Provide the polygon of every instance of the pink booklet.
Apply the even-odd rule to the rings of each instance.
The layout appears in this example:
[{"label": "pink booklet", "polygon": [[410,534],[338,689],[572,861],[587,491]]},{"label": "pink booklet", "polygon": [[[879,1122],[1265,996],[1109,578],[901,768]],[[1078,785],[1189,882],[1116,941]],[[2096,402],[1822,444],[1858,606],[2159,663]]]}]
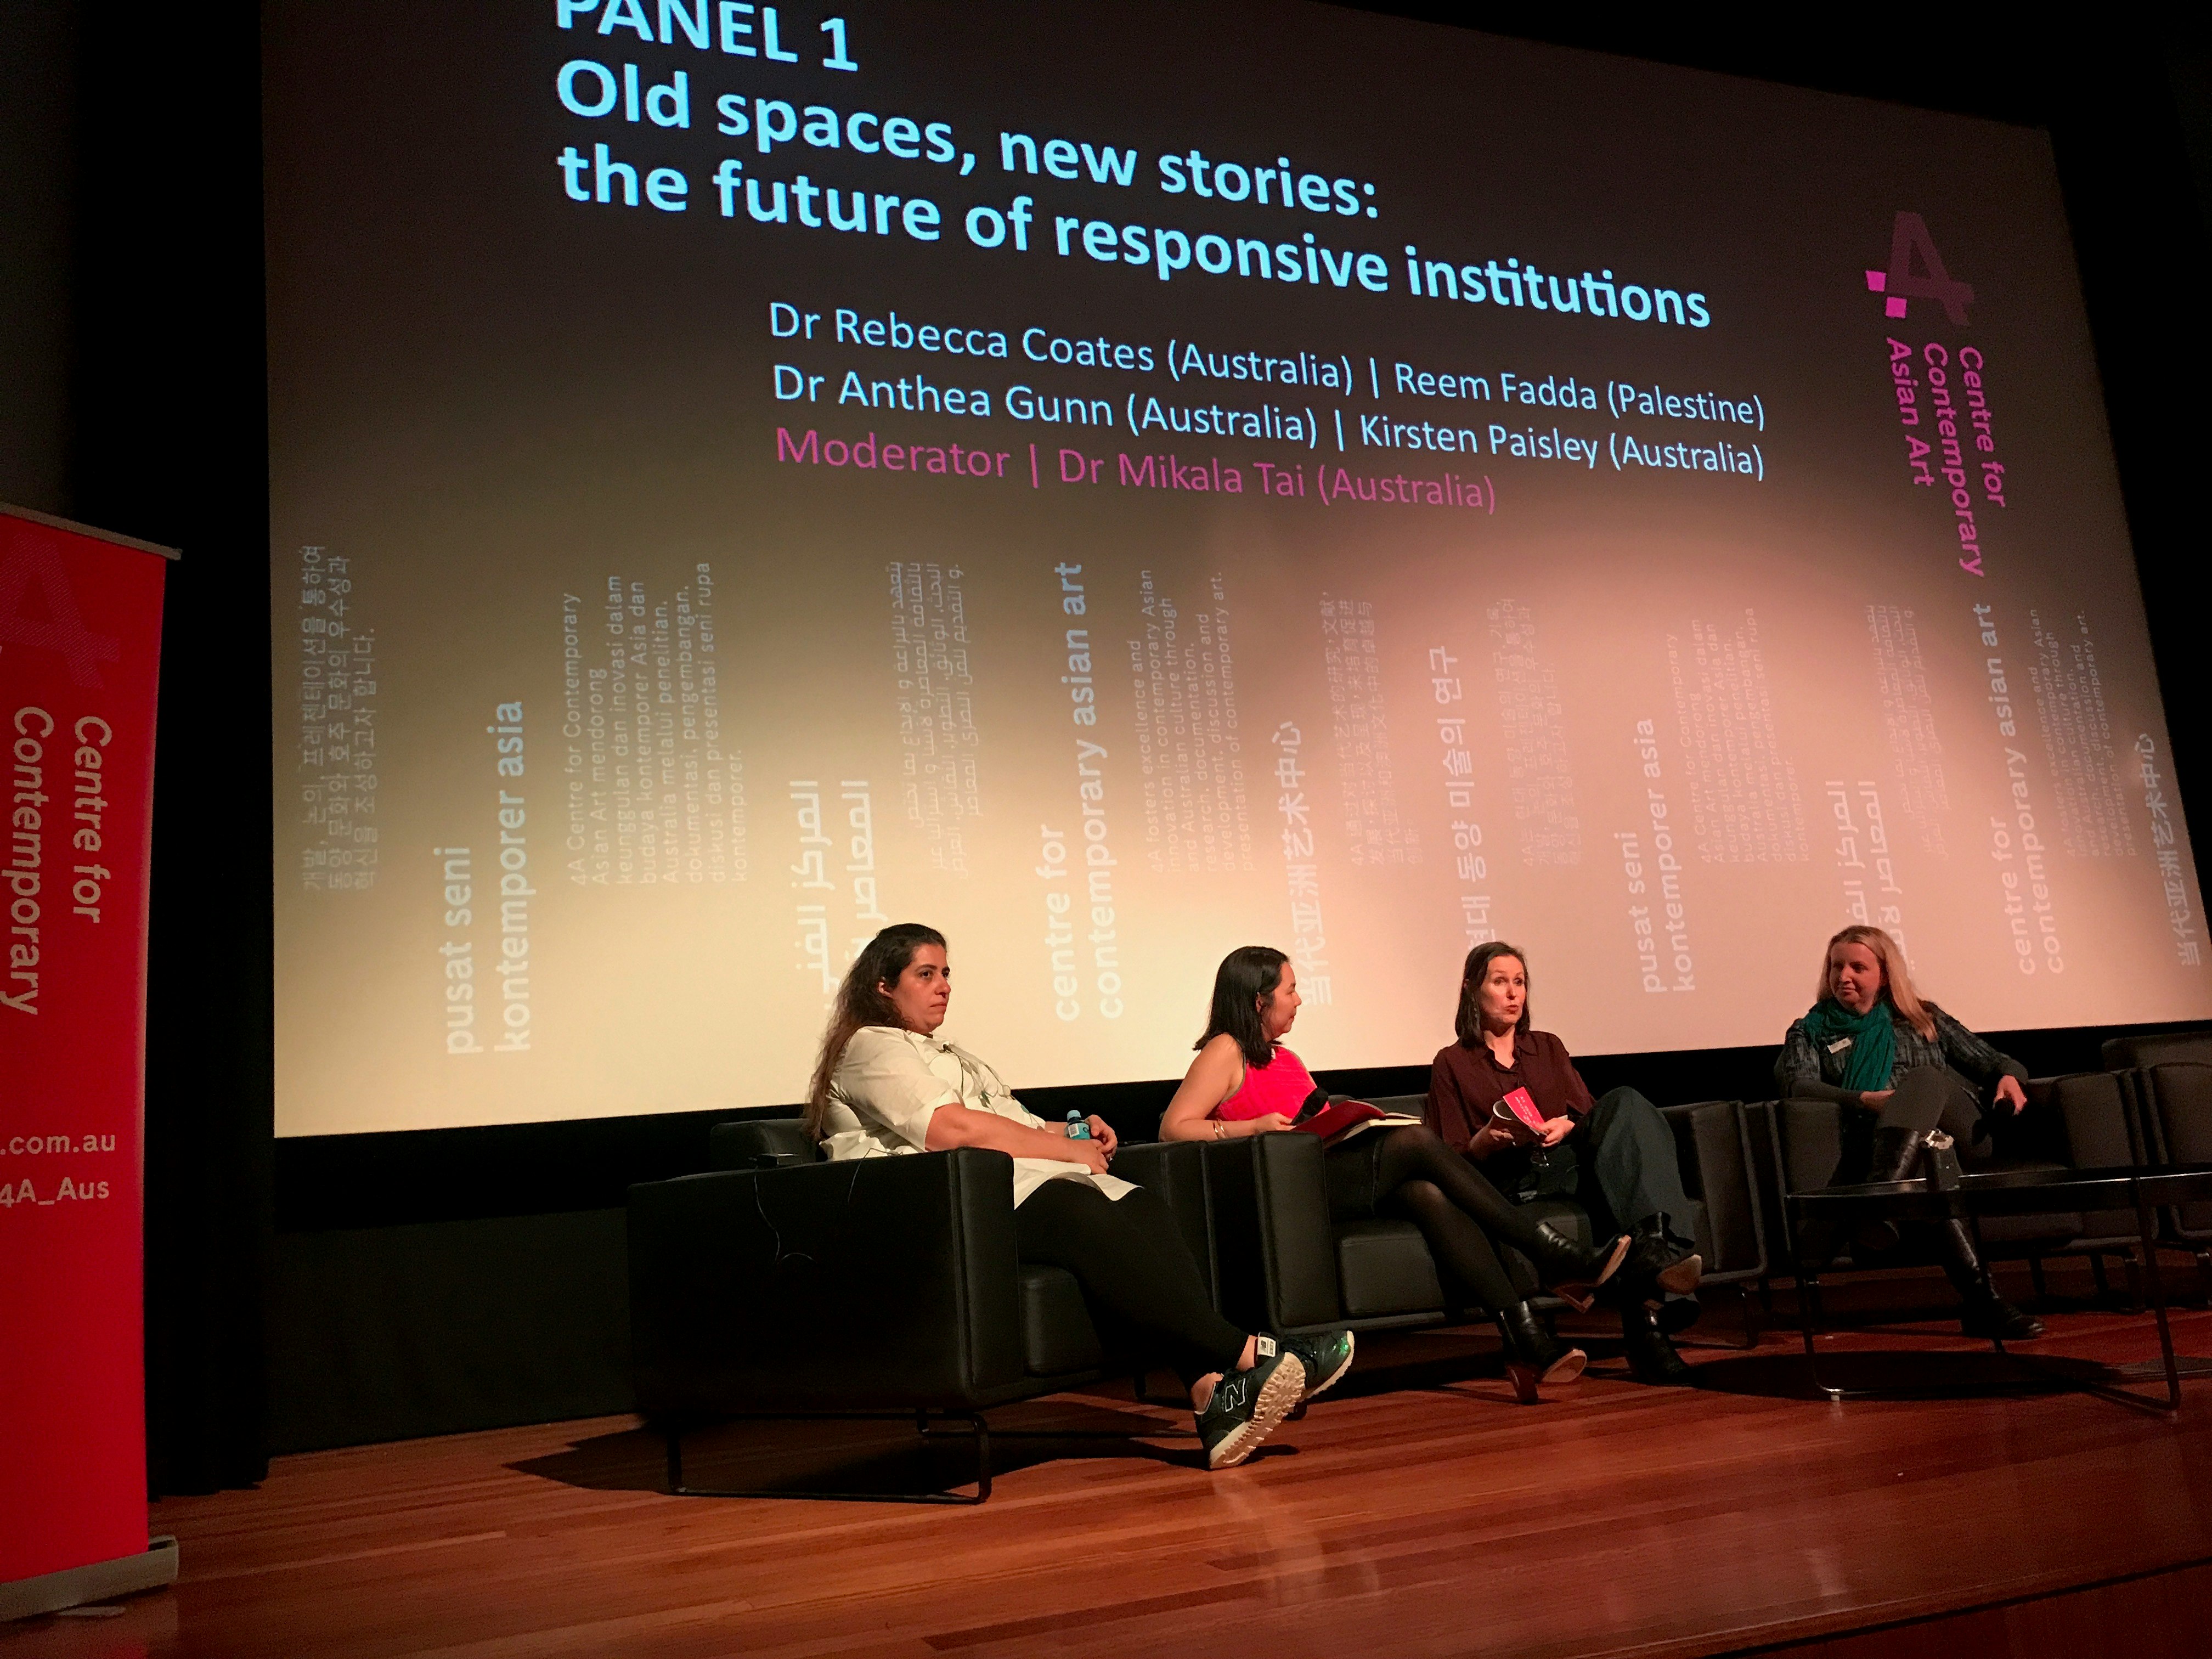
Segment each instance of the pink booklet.
[{"label": "pink booklet", "polygon": [[1493,1115],[1501,1122],[1522,1127],[1540,1137],[1545,1133],[1546,1121],[1526,1087],[1517,1087],[1504,1096],[1493,1111]]}]

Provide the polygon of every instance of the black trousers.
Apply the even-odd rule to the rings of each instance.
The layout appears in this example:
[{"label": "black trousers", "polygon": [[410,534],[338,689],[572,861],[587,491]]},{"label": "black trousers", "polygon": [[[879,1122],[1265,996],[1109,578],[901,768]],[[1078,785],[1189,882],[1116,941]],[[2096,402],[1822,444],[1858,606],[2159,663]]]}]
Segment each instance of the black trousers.
[{"label": "black trousers", "polygon": [[1114,1346],[1171,1367],[1188,1389],[1206,1374],[1234,1369],[1248,1338],[1212,1310],[1202,1276],[1166,1203],[1142,1187],[1115,1200],[1087,1182],[1052,1178],[1030,1194],[1016,1210],[1018,1254],[1023,1262],[1062,1268],[1076,1279],[1103,1338]]},{"label": "black trousers", "polygon": [[1510,1149],[1489,1160],[1499,1184],[1523,1197],[1553,1194],[1570,1198],[1589,1213],[1596,1237],[1631,1229],[1660,1214],[1667,1215],[1672,1232],[1685,1239],[1695,1239],[1702,1206],[1686,1194],[1674,1133],[1656,1106],[1633,1088],[1620,1087],[1601,1096],[1559,1149]]}]

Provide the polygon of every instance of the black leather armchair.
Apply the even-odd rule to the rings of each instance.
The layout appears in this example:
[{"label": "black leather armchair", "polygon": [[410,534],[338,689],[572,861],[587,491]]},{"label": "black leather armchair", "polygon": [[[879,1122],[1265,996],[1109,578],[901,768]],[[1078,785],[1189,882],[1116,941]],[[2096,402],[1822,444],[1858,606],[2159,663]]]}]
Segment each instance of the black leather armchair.
[{"label": "black leather armchair", "polygon": [[[973,1499],[939,1495],[915,1501],[983,1502],[992,1488],[987,1409],[1091,1382],[1134,1360],[1108,1352],[1069,1273],[1017,1261],[1011,1158],[980,1148],[833,1163],[823,1161],[797,1120],[754,1120],[716,1127],[709,1139],[715,1171],[631,1188],[629,1218],[634,1369],[639,1407],[666,1437],[672,1491],[707,1496],[683,1480],[683,1434],[706,1420],[743,1416],[912,1417],[925,1433],[933,1413],[965,1425],[977,1444],[978,1492]],[[1203,1251],[1207,1224],[1196,1147],[1123,1147],[1115,1168],[1162,1190]]]},{"label": "black leather armchair", "polygon": [[[2076,1169],[2124,1167],[2145,1161],[2140,1126],[2123,1076],[2100,1071],[2031,1079],[2027,1087],[2031,1118],[2043,1123],[2046,1146],[2055,1139],[2057,1156],[2067,1166]],[[2044,1255],[2054,1254],[2087,1256],[2100,1295],[2111,1292],[2105,1264],[2106,1256],[2119,1257],[2127,1277],[2130,1305],[2141,1309],[2140,1234],[2129,1211],[2083,1212],[2081,1231],[2068,1243],[2033,1251],[2028,1257],[2039,1297],[2045,1293],[2043,1270]]]},{"label": "black leather armchair", "polygon": [[[1233,1321],[1296,1335],[1340,1327],[1370,1329],[1487,1320],[1486,1312],[1460,1308],[1448,1296],[1423,1237],[1410,1221],[1381,1218],[1337,1224],[1330,1222],[1322,1143],[1311,1135],[1281,1133],[1200,1145],[1211,1193],[1224,1313]],[[1692,1195],[1705,1200],[1698,1243],[1713,1283],[1755,1282],[1765,1273],[1763,1222],[1749,1172],[1749,1143],[1735,1102],[1711,1102],[1663,1109],[1675,1129]],[[1589,1243],[1592,1228],[1589,1214],[1568,1200],[1543,1197],[1528,1206],[1534,1214]],[[1374,1101],[1383,1109],[1419,1114],[1422,1097]]]}]

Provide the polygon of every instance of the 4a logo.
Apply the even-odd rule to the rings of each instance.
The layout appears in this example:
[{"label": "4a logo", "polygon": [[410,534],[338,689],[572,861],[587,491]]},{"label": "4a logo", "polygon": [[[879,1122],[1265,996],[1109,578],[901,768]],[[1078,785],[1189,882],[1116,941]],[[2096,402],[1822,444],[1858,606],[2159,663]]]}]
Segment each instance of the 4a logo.
[{"label": "4a logo", "polygon": [[[1966,307],[1975,301],[1972,286],[1951,277],[1920,214],[1901,211],[1896,215],[1887,270],[1867,269],[1864,274],[1869,290],[1886,295],[1885,315],[1899,320],[1907,317],[1909,300],[1922,299],[1941,302],[1950,322],[1963,327],[1968,324]],[[1916,257],[1920,269],[1913,269]]]}]

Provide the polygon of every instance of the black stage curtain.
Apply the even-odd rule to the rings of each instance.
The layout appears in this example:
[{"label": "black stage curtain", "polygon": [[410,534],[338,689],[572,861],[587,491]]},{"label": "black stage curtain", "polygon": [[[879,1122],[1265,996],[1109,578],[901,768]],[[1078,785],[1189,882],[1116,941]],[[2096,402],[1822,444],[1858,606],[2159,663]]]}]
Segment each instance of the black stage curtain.
[{"label": "black stage curtain", "polygon": [[174,9],[148,4],[78,9],[78,195],[70,516],[185,550],[167,590],[157,751],[149,1003],[146,1176],[147,1356],[150,1480],[155,1494],[199,1492],[257,1482],[265,1472],[264,1288],[270,1236],[271,1152],[270,791],[265,391],[262,302],[258,19],[253,6]]}]

